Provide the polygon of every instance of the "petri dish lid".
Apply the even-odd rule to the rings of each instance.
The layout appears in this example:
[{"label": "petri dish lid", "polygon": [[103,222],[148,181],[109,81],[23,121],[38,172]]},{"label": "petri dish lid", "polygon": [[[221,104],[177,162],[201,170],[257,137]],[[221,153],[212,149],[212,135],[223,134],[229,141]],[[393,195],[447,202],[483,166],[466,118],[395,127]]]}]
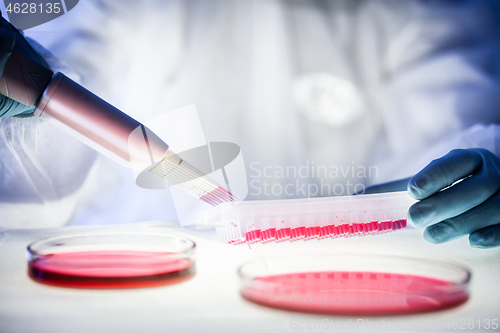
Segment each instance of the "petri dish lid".
[{"label": "petri dish lid", "polygon": [[457,306],[467,301],[469,297],[468,289],[471,273],[467,268],[452,263],[418,258],[391,256],[351,254],[306,254],[278,256],[253,260],[241,265],[238,270],[241,285],[240,294],[249,301],[265,306],[294,311],[330,314],[342,314],[385,315],[433,311]]},{"label": "petri dish lid", "polygon": [[28,246],[28,274],[31,279],[42,284],[61,287],[105,289],[152,287],[166,285],[184,281],[192,277],[195,273],[195,243],[187,238],[178,237],[163,233],[95,233],[54,237],[35,241]]}]

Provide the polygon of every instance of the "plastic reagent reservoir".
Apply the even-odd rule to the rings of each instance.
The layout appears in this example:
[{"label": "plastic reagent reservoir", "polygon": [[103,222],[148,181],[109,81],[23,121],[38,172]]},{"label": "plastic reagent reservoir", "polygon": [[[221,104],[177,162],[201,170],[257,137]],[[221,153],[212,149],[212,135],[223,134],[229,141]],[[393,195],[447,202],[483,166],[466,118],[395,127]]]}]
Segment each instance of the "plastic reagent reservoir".
[{"label": "plastic reagent reservoir", "polygon": [[450,263],[414,258],[349,254],[333,255],[308,255],[286,256],[254,260],[243,265],[238,269],[241,285],[241,295],[248,300],[261,305],[287,310],[329,314],[387,315],[433,311],[457,306],[467,301],[469,294],[467,289],[471,274],[467,269]]},{"label": "plastic reagent reservoir", "polygon": [[389,193],[304,199],[271,200],[263,201],[247,201],[223,204],[198,214],[197,223],[197,228],[215,227],[219,238],[224,242],[230,244],[238,244],[262,242],[278,242],[290,240],[304,240],[383,233],[406,228],[407,224],[407,212],[410,206],[416,202],[406,191]]},{"label": "plastic reagent reservoir", "polygon": [[160,234],[146,233],[100,233],[98,234],[86,234],[48,238],[31,243],[28,247],[28,274],[31,279],[42,284],[61,287],[103,289],[135,288],[160,286],[177,283],[187,280],[195,274],[195,243],[187,239]]}]

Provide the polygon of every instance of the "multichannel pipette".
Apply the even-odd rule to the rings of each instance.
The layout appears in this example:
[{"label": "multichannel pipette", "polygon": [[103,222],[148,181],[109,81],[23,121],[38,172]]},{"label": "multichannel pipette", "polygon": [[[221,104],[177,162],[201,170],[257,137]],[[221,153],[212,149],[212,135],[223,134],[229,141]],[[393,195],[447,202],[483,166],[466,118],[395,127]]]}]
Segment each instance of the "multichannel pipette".
[{"label": "multichannel pipette", "polygon": [[212,205],[233,201],[237,198],[224,188],[169,150],[169,146],[145,126],[92,93],[61,73],[54,74],[42,61],[21,34],[12,26],[4,20],[4,24],[9,24],[16,37],[15,45],[7,61],[0,83],[0,93],[23,104],[36,107],[34,115],[49,121],[69,134],[102,153],[125,165],[140,168],[139,172],[150,172],[177,186],[192,195]]}]

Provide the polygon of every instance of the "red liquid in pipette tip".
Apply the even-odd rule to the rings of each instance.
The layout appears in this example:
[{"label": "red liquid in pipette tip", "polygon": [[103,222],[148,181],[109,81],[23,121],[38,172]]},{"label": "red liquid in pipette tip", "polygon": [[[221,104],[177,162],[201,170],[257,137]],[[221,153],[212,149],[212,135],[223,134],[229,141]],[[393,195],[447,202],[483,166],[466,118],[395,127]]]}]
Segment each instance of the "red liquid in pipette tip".
[{"label": "red liquid in pipette tip", "polygon": [[207,192],[200,196],[199,199],[213,206],[216,206],[227,202],[231,202],[238,201],[238,197],[227,190],[224,187],[220,186],[219,187],[209,192]]},{"label": "red liquid in pipette tip", "polygon": [[256,278],[248,283],[246,287],[242,289],[242,296],[249,300],[262,305],[294,311],[333,314],[353,314],[374,315],[411,313],[433,311],[456,306],[465,302],[469,296],[465,289],[450,282],[421,276],[386,273],[360,272],[309,272],[307,273],[297,273]]},{"label": "red liquid in pipette tip", "polygon": [[162,252],[130,251],[91,251],[86,252],[75,252],[46,255],[38,258],[28,264],[28,274],[34,281],[44,284],[61,287],[104,289],[134,288],[160,286],[182,282],[192,277],[195,272],[194,263],[190,260],[182,258],[172,258],[174,254]]},{"label": "red liquid in pipette tip", "polygon": [[265,230],[257,229],[246,232],[244,239],[233,239],[226,242],[235,245],[246,243],[267,242],[273,241],[277,242],[282,241],[286,241],[315,239],[330,238],[342,236],[347,236],[371,234],[383,233],[406,228],[407,224],[407,219],[400,219],[391,221],[374,221],[366,223],[349,223],[336,225],[318,226],[307,227],[303,226],[294,228],[270,228]]}]

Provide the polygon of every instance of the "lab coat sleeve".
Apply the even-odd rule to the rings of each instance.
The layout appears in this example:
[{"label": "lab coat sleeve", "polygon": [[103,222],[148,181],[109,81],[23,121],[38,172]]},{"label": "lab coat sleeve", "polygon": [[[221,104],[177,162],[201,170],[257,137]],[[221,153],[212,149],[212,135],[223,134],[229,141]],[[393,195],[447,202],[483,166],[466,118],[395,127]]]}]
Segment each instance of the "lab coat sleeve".
[{"label": "lab coat sleeve", "polygon": [[[27,228],[56,227],[66,224],[77,210],[83,196],[82,187],[95,161],[96,153],[86,146],[57,129],[47,122],[33,116],[25,118],[5,118],[0,120],[0,199],[0,228]],[[78,76],[64,63],[60,61],[36,42],[29,40],[33,47],[46,61],[53,71],[63,71],[74,79],[78,80]]]}]

